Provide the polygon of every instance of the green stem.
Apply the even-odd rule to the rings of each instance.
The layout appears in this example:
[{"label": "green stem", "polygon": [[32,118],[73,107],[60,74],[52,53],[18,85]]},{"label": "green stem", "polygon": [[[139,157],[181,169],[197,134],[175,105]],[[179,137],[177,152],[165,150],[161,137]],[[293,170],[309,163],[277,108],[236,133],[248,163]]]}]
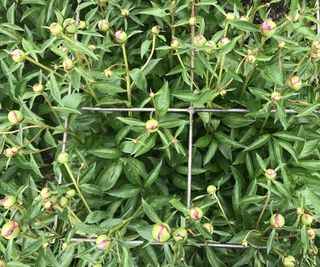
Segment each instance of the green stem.
[{"label": "green stem", "polygon": [[231,225],[225,212],[217,195],[216,194],[215,192],[214,195],[213,195],[217,202],[221,212],[224,218],[228,224],[230,229],[233,233],[234,235],[235,233],[235,232]]},{"label": "green stem", "polygon": [[68,164],[66,163],[64,163],[64,165],[74,185],[76,189],[79,194],[79,195],[88,211],[90,213],[92,212],[83,195],[80,190],[80,189],[72,172]]},{"label": "green stem", "polygon": [[221,58],[221,60],[219,74],[216,86],[217,91],[218,90],[220,86],[220,84],[222,77],[224,66],[225,60],[225,56],[224,54]]},{"label": "green stem", "polygon": [[131,86],[130,77],[128,61],[127,56],[125,44],[120,45],[122,46],[123,56],[124,62],[126,73],[126,83],[127,93],[129,105],[129,107],[131,107],[132,101],[132,97]]},{"label": "green stem", "polygon": [[151,53],[150,54],[146,62],[141,69],[142,72],[147,66],[152,58],[153,55],[155,50],[156,39],[157,35],[155,34],[153,34],[152,45]]},{"label": "green stem", "polygon": [[46,93],[42,93],[41,95],[45,98],[45,100],[47,103],[49,107],[53,113],[57,120],[60,125],[62,124],[60,118],[59,119],[58,115],[55,110],[54,110],[52,105],[51,104],[50,100],[48,98]]},{"label": "green stem", "polygon": [[199,88],[194,81],[193,82],[189,74],[186,70],[186,68],[179,54],[176,54],[181,65],[183,69],[186,73],[186,74],[188,77],[190,81],[191,82],[192,82],[194,86],[195,86],[198,91],[199,89]]},{"label": "green stem", "polygon": [[25,58],[32,63],[45,70],[62,78],[63,80],[64,78],[64,76],[60,74],[55,72],[55,71],[48,67],[44,65],[39,62],[28,56]]},{"label": "green stem", "polygon": [[271,180],[268,180],[267,184],[268,186],[268,190],[266,200],[264,204],[263,208],[260,214],[256,224],[256,228],[257,228],[260,222],[267,207],[268,203],[270,199],[271,193]]}]

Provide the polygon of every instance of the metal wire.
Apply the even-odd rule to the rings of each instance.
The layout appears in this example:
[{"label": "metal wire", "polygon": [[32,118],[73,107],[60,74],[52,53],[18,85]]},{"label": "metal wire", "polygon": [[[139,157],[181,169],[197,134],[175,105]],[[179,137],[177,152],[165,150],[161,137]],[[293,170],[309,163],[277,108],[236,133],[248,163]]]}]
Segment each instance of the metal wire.
[{"label": "metal wire", "polygon": [[317,33],[319,36],[320,32],[320,23],[319,25],[320,21],[320,0],[317,0],[316,6],[317,12],[316,14],[317,18]]},{"label": "metal wire", "polygon": [[[219,243],[211,241],[206,241],[208,242],[190,243],[186,243],[186,246],[191,246],[206,247],[206,246],[214,248],[220,248],[239,249],[245,249],[247,248],[240,244],[228,243]],[[96,241],[96,239],[90,238],[71,238],[70,241],[75,242],[92,242],[92,243]],[[137,245],[147,244],[146,243],[146,241],[142,240],[134,240],[130,241],[125,241],[126,244]],[[257,249],[265,250],[268,248],[265,246],[251,246]],[[162,246],[163,244],[164,243],[152,242],[149,244],[156,246]]]}]

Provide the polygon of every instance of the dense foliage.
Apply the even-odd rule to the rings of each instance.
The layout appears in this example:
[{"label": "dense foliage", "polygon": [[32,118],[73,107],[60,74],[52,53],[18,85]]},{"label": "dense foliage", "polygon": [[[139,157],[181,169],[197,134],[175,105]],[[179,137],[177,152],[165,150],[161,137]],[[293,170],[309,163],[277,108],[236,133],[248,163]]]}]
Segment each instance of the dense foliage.
[{"label": "dense foliage", "polygon": [[[0,129],[0,193],[3,199],[0,208],[0,266],[96,266],[319,266],[318,249],[319,244],[320,184],[319,118],[316,112],[319,105],[319,76],[320,38],[317,34],[316,1],[282,1],[198,0],[148,1],[91,0],[81,1],[57,0],[0,0],[0,80],[1,121]],[[193,114],[192,187],[192,205],[188,208],[187,197],[189,114]],[[83,107],[154,107],[156,112],[93,112]],[[242,112],[194,112],[192,108],[237,109]],[[212,243],[236,243],[241,249],[207,247]],[[168,108],[182,108],[184,112],[169,112]]]}]

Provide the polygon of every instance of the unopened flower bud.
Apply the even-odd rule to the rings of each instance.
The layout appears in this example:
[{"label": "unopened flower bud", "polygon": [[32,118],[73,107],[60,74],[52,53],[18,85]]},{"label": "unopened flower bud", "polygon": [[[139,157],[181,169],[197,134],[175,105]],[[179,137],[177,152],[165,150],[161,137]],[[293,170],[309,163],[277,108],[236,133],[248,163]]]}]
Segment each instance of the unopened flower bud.
[{"label": "unopened flower bud", "polygon": [[46,199],[50,197],[51,195],[51,190],[49,188],[45,187],[40,191],[40,196],[42,199]]},{"label": "unopened flower bud", "polygon": [[202,209],[201,209],[197,207],[194,207],[190,209],[189,215],[192,219],[198,221],[199,219],[200,221],[203,216],[204,215]]},{"label": "unopened flower bud", "polygon": [[121,15],[124,17],[128,17],[130,14],[129,10],[127,9],[122,9],[121,11]]},{"label": "unopened flower bud", "polygon": [[104,74],[106,78],[110,78],[111,77],[113,72],[112,71],[112,70],[108,68],[104,70]]},{"label": "unopened flower bud", "polygon": [[39,83],[37,83],[32,86],[33,91],[37,94],[41,94],[43,92],[44,88],[43,84]]},{"label": "unopened flower bud", "polygon": [[126,43],[127,39],[128,39],[127,35],[124,31],[120,30],[117,30],[119,31],[115,32],[115,37],[117,42],[121,44]]},{"label": "unopened flower bud", "polygon": [[314,240],[316,236],[316,233],[314,229],[308,229],[307,231],[307,235],[309,239],[310,240]]},{"label": "unopened flower bud", "polygon": [[42,244],[42,247],[45,249],[49,247],[49,243],[47,242],[46,242]]},{"label": "unopened flower bud", "polygon": [[310,58],[315,61],[318,61],[320,58],[320,51],[311,51],[310,54]]},{"label": "unopened flower bud", "polygon": [[59,201],[59,205],[63,208],[67,206],[69,201],[68,198],[65,197],[61,197]]},{"label": "unopened flower bud", "polygon": [[308,214],[303,214],[301,217],[301,223],[304,225],[309,225],[313,223],[313,216],[312,216]]},{"label": "unopened flower bud", "polygon": [[62,250],[64,250],[68,248],[68,243],[64,242],[62,245]]},{"label": "unopened flower bud", "polygon": [[67,72],[71,71],[74,67],[74,65],[73,61],[69,58],[65,58],[63,62],[63,67],[66,72]]},{"label": "unopened flower bud", "polygon": [[218,46],[221,48],[225,47],[226,45],[230,43],[230,39],[227,37],[222,37],[219,41]]},{"label": "unopened flower bud", "polygon": [[284,48],[286,44],[284,41],[279,41],[278,44],[279,49],[280,48]]},{"label": "unopened flower bud", "polygon": [[89,49],[93,51],[96,50],[96,46],[91,44],[91,45],[88,46]]},{"label": "unopened flower bud", "polygon": [[298,22],[299,21],[301,17],[300,13],[299,13],[295,14],[295,16],[293,17],[293,21],[296,22]]},{"label": "unopened flower bud", "polygon": [[289,88],[296,91],[300,90],[302,86],[302,82],[300,77],[298,76],[293,76],[289,78],[288,77],[287,83],[286,83]]},{"label": "unopened flower bud", "polygon": [[13,153],[12,148],[8,148],[6,149],[5,149],[3,153],[6,157],[11,158],[15,156],[14,151]]},{"label": "unopened flower bud", "polygon": [[205,223],[202,225],[205,230],[211,235],[213,234],[214,228],[212,224],[208,223]]},{"label": "unopened flower bud", "polygon": [[227,21],[231,21],[235,20],[236,17],[234,13],[230,12],[226,14],[226,17]]},{"label": "unopened flower bud", "polygon": [[272,215],[270,219],[270,223],[273,227],[277,228],[281,228],[285,225],[285,221],[284,217],[280,214],[275,214],[273,215]]},{"label": "unopened flower bud", "polygon": [[304,214],[304,209],[299,207],[297,209],[296,207],[296,212],[299,216],[300,215]]},{"label": "unopened flower bud", "polygon": [[202,47],[206,45],[205,44],[207,43],[207,41],[205,37],[201,35],[198,35],[194,37],[194,45],[198,47]]},{"label": "unopened flower bud", "polygon": [[106,235],[101,235],[96,238],[96,245],[98,249],[102,251],[106,251],[110,249],[112,244],[110,238]]},{"label": "unopened flower bud", "polygon": [[49,29],[50,29],[50,33],[54,36],[58,36],[59,35],[63,32],[63,28],[62,25],[56,22],[52,23],[51,22]]},{"label": "unopened flower bud", "polygon": [[96,263],[92,266],[95,267],[103,267],[101,263]]},{"label": "unopened flower bud", "polygon": [[11,53],[12,59],[14,61],[18,63],[24,62],[26,59],[26,55],[24,51],[17,49],[15,50]]},{"label": "unopened flower bud", "polygon": [[149,95],[150,98],[154,98],[155,97],[155,93],[154,92],[150,92]]},{"label": "unopened flower bud", "polygon": [[158,242],[163,243],[169,240],[171,236],[171,231],[170,226],[164,223],[160,223],[162,224],[157,224],[153,226],[152,232],[152,236],[154,240]]},{"label": "unopened flower bud", "polygon": [[154,119],[152,119],[148,120],[145,124],[145,127],[148,132],[151,133],[155,132],[157,131],[159,127],[159,123],[158,121]]},{"label": "unopened flower bud", "polygon": [[67,47],[63,46],[60,46],[59,48],[62,52],[67,53],[69,51]]},{"label": "unopened flower bud", "polygon": [[57,158],[57,162],[63,164],[64,164],[68,163],[69,159],[69,157],[68,153],[64,152],[63,152],[59,154]]},{"label": "unopened flower bud", "polygon": [[66,192],[66,197],[71,199],[72,198],[76,195],[76,191],[73,189],[69,190]]},{"label": "unopened flower bud", "polygon": [[46,209],[47,210],[52,208],[52,203],[49,199],[45,199],[43,205],[44,209]]},{"label": "unopened flower bud", "polygon": [[85,30],[87,26],[85,21],[79,21],[78,24],[78,29],[83,30],[84,28]]},{"label": "unopened flower bud", "polygon": [[223,89],[221,91],[220,89],[220,94],[222,97],[226,95],[227,94],[227,90]]},{"label": "unopened flower bud", "polygon": [[217,46],[215,42],[211,40],[209,40],[208,42],[207,40],[206,46],[209,47],[205,49],[205,52],[207,55],[211,55],[215,50]]},{"label": "unopened flower bud", "polygon": [[217,189],[215,185],[209,185],[207,188],[207,193],[211,195],[214,195],[216,193]]},{"label": "unopened flower bud", "polygon": [[311,45],[311,48],[314,50],[320,50],[320,40],[314,40]]},{"label": "unopened flower bud", "polygon": [[249,21],[249,17],[245,15],[242,15],[240,18],[241,21]]},{"label": "unopened flower bud", "polygon": [[287,256],[283,258],[283,266],[286,267],[295,267],[296,260],[295,259],[293,256],[289,255],[290,256]]},{"label": "unopened flower bud", "polygon": [[16,197],[12,196],[5,196],[3,200],[2,199],[2,204],[5,209],[10,209],[10,208],[14,207],[14,206],[16,203]]},{"label": "unopened flower bud", "polygon": [[63,23],[63,27],[67,33],[71,33],[72,34],[76,32],[77,30],[78,25],[77,25],[76,21],[72,18],[68,18],[66,19],[65,19]]},{"label": "unopened flower bud", "polygon": [[242,240],[241,245],[245,248],[249,247],[248,246],[248,241],[246,240]]},{"label": "unopened flower bud", "polygon": [[13,110],[8,113],[8,121],[12,124],[18,125],[24,120],[24,116],[23,113],[17,110]]},{"label": "unopened flower bud", "polygon": [[99,30],[105,32],[109,30],[110,26],[109,21],[105,19],[103,19],[98,22],[98,26]]},{"label": "unopened flower bud", "polygon": [[13,239],[17,238],[20,233],[20,229],[19,224],[15,221],[10,221],[6,223],[5,223],[2,228],[1,231],[1,236],[7,239]]},{"label": "unopened flower bud", "polygon": [[180,44],[181,45],[179,40],[177,38],[173,38],[171,42],[171,47],[176,50],[180,48]]},{"label": "unopened flower bud", "polygon": [[158,35],[160,32],[160,27],[156,25],[157,26],[153,26],[151,30],[151,31],[153,34]]},{"label": "unopened flower bud", "polygon": [[280,100],[282,97],[280,92],[275,91],[271,93],[271,100],[276,102]]},{"label": "unopened flower bud", "polygon": [[256,57],[253,55],[248,55],[246,58],[246,62],[250,64],[252,64],[256,61]]},{"label": "unopened flower bud", "polygon": [[186,229],[182,228],[177,228],[173,233],[172,235],[175,241],[178,242],[182,242],[186,241],[188,237],[188,233]]},{"label": "unopened flower bud", "polygon": [[275,180],[277,176],[277,172],[275,170],[271,169],[267,169],[264,174],[267,179],[270,180]]},{"label": "unopened flower bud", "polygon": [[310,257],[314,257],[318,255],[319,251],[317,247],[315,246],[313,247],[308,249],[308,254]]},{"label": "unopened flower bud", "polygon": [[195,26],[196,24],[196,18],[195,17],[191,17],[188,22],[190,26]]},{"label": "unopened flower bud", "polygon": [[266,20],[262,23],[261,28],[262,35],[267,38],[269,38],[273,36],[276,30],[276,25],[273,21],[269,19],[270,20]]},{"label": "unopened flower bud", "polygon": [[0,267],[5,267],[6,266],[4,261],[2,260],[0,260]]}]

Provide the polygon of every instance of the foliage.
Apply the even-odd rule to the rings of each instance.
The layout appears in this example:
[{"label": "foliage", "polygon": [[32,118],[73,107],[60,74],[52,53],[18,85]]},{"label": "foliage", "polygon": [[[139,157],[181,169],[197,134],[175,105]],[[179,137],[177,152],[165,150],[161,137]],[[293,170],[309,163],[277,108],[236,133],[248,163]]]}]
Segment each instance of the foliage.
[{"label": "foliage", "polygon": [[[316,32],[315,1],[282,0],[289,13],[273,24],[273,4],[282,1],[253,1],[250,5],[238,0],[122,1],[113,0],[85,1],[49,0],[1,0],[0,5],[1,84],[0,167],[0,193],[3,197],[1,215],[0,259],[8,266],[278,266],[318,266],[318,227],[320,211],[320,187],[319,118],[316,113],[319,103],[319,74],[320,42]],[[194,114],[193,128],[192,179],[192,210],[186,204],[187,194],[188,133],[190,124],[188,112],[169,112],[169,108],[187,109],[190,105],[195,108],[248,109],[246,113],[198,112]],[[154,107],[156,112],[90,112],[83,107]],[[211,248],[206,244],[214,242],[240,244],[244,249]],[[163,242],[161,246],[152,244],[155,240]],[[144,240],[142,245],[133,240]],[[205,243],[203,248],[196,243]]]}]

